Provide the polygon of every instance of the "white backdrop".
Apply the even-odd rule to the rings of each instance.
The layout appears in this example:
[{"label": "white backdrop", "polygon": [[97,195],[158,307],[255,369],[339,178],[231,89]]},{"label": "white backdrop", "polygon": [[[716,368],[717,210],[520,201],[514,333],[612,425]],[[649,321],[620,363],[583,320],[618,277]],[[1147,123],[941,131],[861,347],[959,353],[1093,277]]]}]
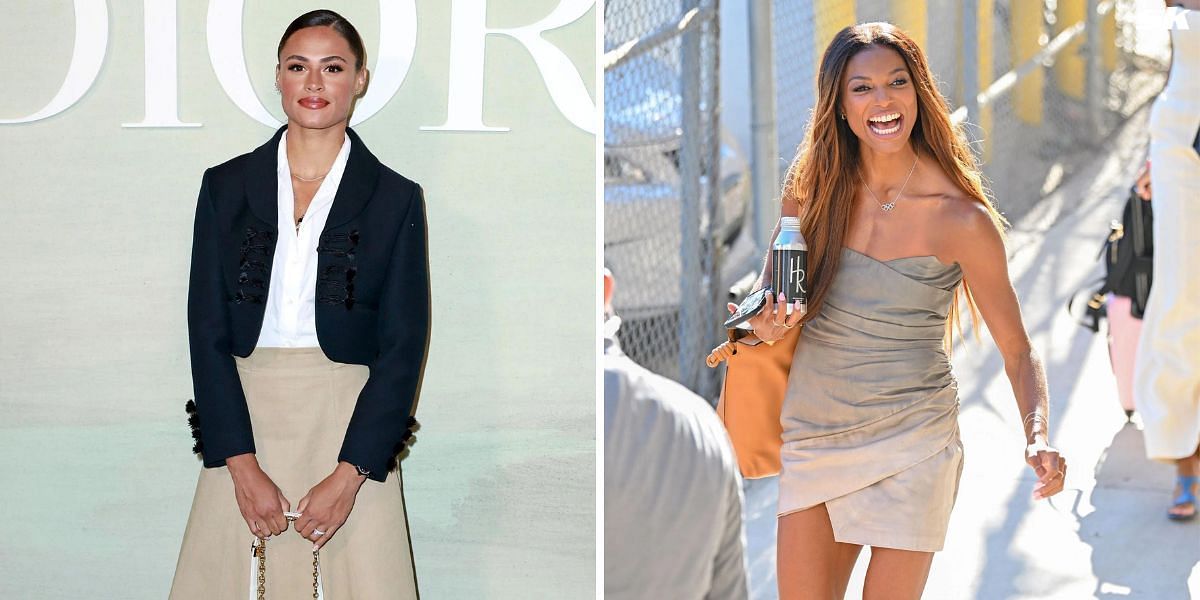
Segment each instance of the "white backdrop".
[{"label": "white backdrop", "polygon": [[424,185],[428,207],[433,313],[431,349],[418,416],[424,426],[403,468],[418,580],[426,598],[591,598],[595,583],[595,137],[595,0],[424,0],[281,2],[130,0],[3,0],[0,43],[8,67],[0,100],[0,539],[0,580],[5,590],[30,598],[163,598],[168,590],[198,470],[182,406],[191,395],[186,339],[185,298],[192,217],[202,170],[263,143],[283,116],[272,87],[276,43],[292,17],[321,6],[339,11],[356,24],[366,41],[373,83],[355,114],[355,129],[383,163]]}]

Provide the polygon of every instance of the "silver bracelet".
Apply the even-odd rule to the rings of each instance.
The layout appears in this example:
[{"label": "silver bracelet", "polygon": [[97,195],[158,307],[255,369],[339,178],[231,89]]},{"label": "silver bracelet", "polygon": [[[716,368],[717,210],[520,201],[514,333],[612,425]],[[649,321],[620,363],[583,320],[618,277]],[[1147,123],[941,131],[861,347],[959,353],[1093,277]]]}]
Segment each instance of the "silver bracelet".
[{"label": "silver bracelet", "polygon": [[1039,413],[1035,410],[1027,414],[1024,418],[1022,423],[1023,427],[1023,430],[1030,427],[1031,423],[1035,423],[1040,419],[1043,424],[1048,426],[1048,418]]}]

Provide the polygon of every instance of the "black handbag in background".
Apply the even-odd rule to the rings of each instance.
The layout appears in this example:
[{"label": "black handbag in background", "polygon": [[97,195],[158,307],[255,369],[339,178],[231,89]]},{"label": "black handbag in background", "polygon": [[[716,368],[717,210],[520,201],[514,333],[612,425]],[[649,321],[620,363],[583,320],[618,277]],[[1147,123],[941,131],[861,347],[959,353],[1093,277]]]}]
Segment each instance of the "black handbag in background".
[{"label": "black handbag in background", "polygon": [[1105,289],[1117,295],[1132,299],[1131,314],[1137,318],[1143,317],[1152,282],[1153,252],[1153,211],[1151,203],[1140,198],[1135,192],[1131,192],[1124,209],[1121,224],[1113,223],[1109,238],[1105,243],[1106,267]]},{"label": "black handbag in background", "polygon": [[[1131,299],[1131,315],[1139,319],[1143,317],[1152,282],[1153,268],[1153,209],[1150,201],[1143,200],[1131,189],[1120,221],[1112,220],[1109,233],[1097,258],[1104,262],[1105,272],[1101,287],[1091,294],[1081,324],[1094,332],[1099,331],[1099,320],[1105,317],[1105,295],[1111,293]],[[1076,295],[1068,301],[1068,311],[1070,311]]]}]

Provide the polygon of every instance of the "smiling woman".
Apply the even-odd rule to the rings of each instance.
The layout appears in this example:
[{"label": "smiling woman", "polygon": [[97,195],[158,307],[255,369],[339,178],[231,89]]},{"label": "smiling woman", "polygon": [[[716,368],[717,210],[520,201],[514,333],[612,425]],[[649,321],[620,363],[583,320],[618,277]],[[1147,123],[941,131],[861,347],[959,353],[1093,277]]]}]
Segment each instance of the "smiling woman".
[{"label": "smiling woman", "polygon": [[[840,30],[823,55],[818,80],[818,98],[805,140],[786,177],[781,214],[799,218],[807,244],[812,285],[808,312],[786,310],[782,295],[749,321],[757,338],[768,343],[782,339],[788,330],[803,325],[791,365],[781,417],[783,427],[779,486],[777,563],[780,600],[842,597],[862,546],[872,546],[863,598],[914,599],[921,597],[934,553],[942,549],[964,459],[958,426],[957,383],[951,371],[949,352],[961,298],[985,319],[1001,351],[1025,428],[1027,462],[1039,479],[1033,495],[1039,499],[1061,492],[1067,463],[1048,442],[1048,394],[1042,364],[1032,350],[1008,276],[1002,220],[985,193],[977,165],[961,131],[952,125],[946,102],[937,91],[923,52],[907,34],[889,23],[865,23]],[[759,287],[772,269],[768,252]]]},{"label": "smiling woman", "polygon": [[[188,404],[198,448],[204,459],[170,598],[245,598],[251,583],[244,550],[253,544],[259,558],[258,597],[293,598],[314,594],[319,584],[334,598],[417,598],[400,475],[388,477],[415,424],[411,417],[426,352],[430,308],[424,206],[420,186],[380,164],[347,125],[355,100],[363,94],[368,78],[362,40],[350,22],[330,10],[304,14],[289,25],[279,44],[276,82],[288,122],[265,145],[205,172],[196,213],[188,307],[188,320],[195,402]],[[266,577],[265,546],[271,536],[271,574]]]}]

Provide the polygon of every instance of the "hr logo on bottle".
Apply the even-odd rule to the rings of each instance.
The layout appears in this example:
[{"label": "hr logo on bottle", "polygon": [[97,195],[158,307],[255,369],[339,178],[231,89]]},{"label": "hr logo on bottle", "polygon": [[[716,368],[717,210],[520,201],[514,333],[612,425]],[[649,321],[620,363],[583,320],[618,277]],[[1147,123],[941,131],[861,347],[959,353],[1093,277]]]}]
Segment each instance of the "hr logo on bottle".
[{"label": "hr logo on bottle", "polygon": [[783,292],[785,300],[790,303],[799,300],[803,303],[807,303],[807,254],[806,250],[788,249],[775,249],[773,263],[772,289]]},{"label": "hr logo on bottle", "polygon": [[798,253],[790,257],[788,269],[789,269],[789,277],[790,291],[798,298],[804,298],[807,294],[807,289],[805,288],[806,278],[804,257]]}]

